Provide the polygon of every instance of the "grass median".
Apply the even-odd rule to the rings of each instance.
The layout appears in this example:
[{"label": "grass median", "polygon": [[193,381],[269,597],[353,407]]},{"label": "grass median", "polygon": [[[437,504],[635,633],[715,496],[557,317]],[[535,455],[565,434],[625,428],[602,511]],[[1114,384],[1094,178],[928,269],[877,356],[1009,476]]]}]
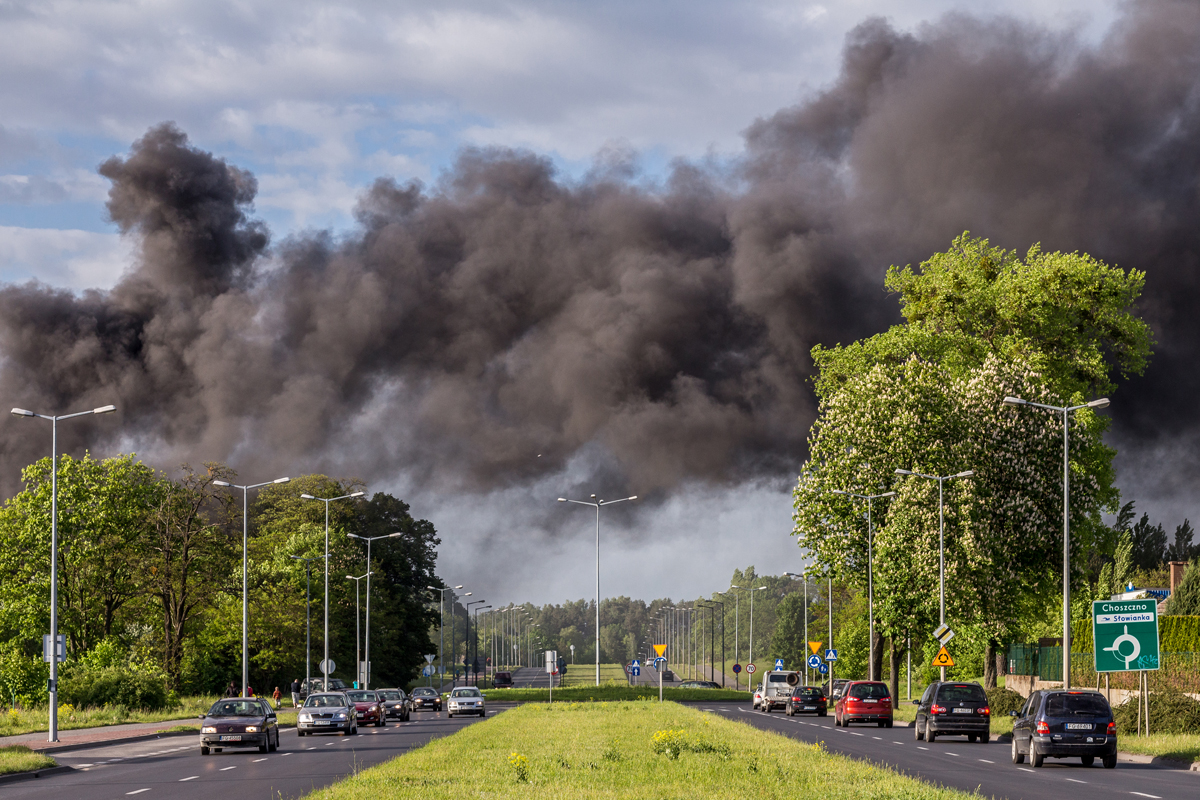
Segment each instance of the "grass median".
[{"label": "grass median", "polygon": [[[554,702],[582,702],[658,700],[658,686],[630,686],[622,680],[601,685],[577,686],[553,689]],[[731,690],[663,688],[664,700],[681,701],[748,702],[748,694]],[[544,702],[550,700],[550,689],[487,689],[484,693],[488,701]]]},{"label": "grass median", "polygon": [[653,798],[736,797],[775,798],[818,797],[827,800],[900,797],[918,799],[959,800],[973,795],[938,788],[888,769],[828,753],[821,745],[810,745],[681,705],[644,702],[532,704],[513,709],[307,796],[312,800],[365,800],[376,798],[456,798],[476,795],[504,799],[536,796],[568,798]]},{"label": "grass median", "polygon": [[0,775],[27,772],[50,768],[56,766],[56,761],[50,757],[33,751],[23,745],[14,745],[0,748]]}]

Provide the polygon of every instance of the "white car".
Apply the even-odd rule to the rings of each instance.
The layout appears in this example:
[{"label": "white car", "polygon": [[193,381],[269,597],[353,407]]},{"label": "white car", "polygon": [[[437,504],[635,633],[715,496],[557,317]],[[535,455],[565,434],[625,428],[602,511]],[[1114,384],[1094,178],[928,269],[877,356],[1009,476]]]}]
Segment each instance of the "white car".
[{"label": "white car", "polygon": [[486,715],[485,704],[485,696],[475,687],[460,687],[452,690],[447,701],[448,716],[452,717],[456,714],[476,714],[482,717]]}]

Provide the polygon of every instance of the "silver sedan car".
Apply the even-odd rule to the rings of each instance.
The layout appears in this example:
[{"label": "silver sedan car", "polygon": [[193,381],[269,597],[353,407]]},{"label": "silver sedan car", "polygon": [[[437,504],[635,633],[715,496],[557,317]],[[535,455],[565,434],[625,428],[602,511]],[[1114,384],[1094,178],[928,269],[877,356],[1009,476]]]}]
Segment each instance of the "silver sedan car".
[{"label": "silver sedan car", "polygon": [[354,703],[343,692],[314,693],[308,696],[298,713],[297,724],[297,733],[300,737],[314,733],[340,732],[347,736],[357,733],[357,716]]},{"label": "silver sedan car", "polygon": [[476,714],[482,717],[486,715],[485,698],[478,688],[470,687],[460,687],[452,690],[447,702],[448,717],[452,717],[456,714]]}]

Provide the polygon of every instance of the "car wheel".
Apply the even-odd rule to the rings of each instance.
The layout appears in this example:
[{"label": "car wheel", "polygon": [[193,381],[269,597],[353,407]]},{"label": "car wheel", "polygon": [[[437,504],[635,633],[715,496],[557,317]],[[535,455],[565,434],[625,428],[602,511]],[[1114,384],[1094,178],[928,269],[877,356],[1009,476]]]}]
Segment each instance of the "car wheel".
[{"label": "car wheel", "polygon": [[1110,754],[1112,755],[1107,755],[1102,758],[1102,764],[1105,769],[1114,769],[1117,763],[1117,754]]},{"label": "car wheel", "polygon": [[917,741],[923,741],[924,735],[919,719],[913,723],[914,739]]},{"label": "car wheel", "polygon": [[1035,768],[1039,768],[1043,765],[1044,759],[1044,755],[1038,752],[1036,744],[1031,741],[1030,750],[1030,763]]},{"label": "car wheel", "polygon": [[258,746],[258,751],[265,754],[265,753],[269,752],[269,735],[264,741],[264,742]]},{"label": "car wheel", "polygon": [[888,720],[885,724],[885,728],[891,729],[893,726],[893,722],[892,720]]},{"label": "car wheel", "polygon": [[927,742],[931,743],[935,742],[937,736],[937,732],[931,730],[927,720],[925,728],[925,738]]},{"label": "car wheel", "polygon": [[974,734],[968,734],[967,737],[968,743],[975,743],[977,738],[978,737]]},{"label": "car wheel", "polygon": [[878,727],[881,728],[885,727],[885,721],[882,721],[878,722]]},{"label": "car wheel", "polygon": [[1090,767],[1093,765],[1095,758],[1089,755],[1090,756],[1082,756],[1081,761],[1084,767]]},{"label": "car wheel", "polygon": [[209,748],[205,746],[201,746],[200,750],[202,755],[209,755],[210,751],[210,749]]},{"label": "car wheel", "polygon": [[1011,759],[1013,764],[1022,764],[1025,760],[1025,756],[1020,753],[1016,737],[1013,736],[1011,744]]},{"label": "car wheel", "polygon": [[988,733],[981,734],[977,737],[979,741],[984,744],[988,744],[990,741],[990,732]]}]

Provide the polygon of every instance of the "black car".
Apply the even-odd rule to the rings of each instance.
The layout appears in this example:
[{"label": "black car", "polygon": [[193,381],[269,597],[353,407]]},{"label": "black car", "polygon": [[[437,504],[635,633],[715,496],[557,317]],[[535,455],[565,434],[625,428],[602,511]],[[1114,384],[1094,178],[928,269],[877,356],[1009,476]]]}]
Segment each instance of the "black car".
[{"label": "black car", "polygon": [[431,709],[437,711],[442,711],[442,699],[436,690],[430,687],[417,687],[412,690],[411,696],[412,706],[412,710],[426,710]]},{"label": "black car", "polygon": [[785,711],[787,715],[792,716],[802,713],[814,713],[822,717],[827,716],[827,699],[822,688],[815,686],[797,686],[793,690]]},{"label": "black car", "polygon": [[1012,762],[1020,765],[1028,755],[1032,767],[1040,768],[1045,758],[1062,758],[1079,757],[1084,766],[1091,766],[1099,756],[1105,769],[1115,768],[1117,761],[1117,738],[1113,713],[1105,697],[1097,692],[1064,690],[1033,691],[1020,712],[1013,712]]},{"label": "black car", "polygon": [[201,719],[200,747],[202,755],[207,755],[211,752],[219,752],[228,747],[256,747],[260,753],[272,752],[278,748],[279,738],[278,722],[275,712],[264,699],[253,697],[227,698],[217,701]]},{"label": "black car", "polygon": [[965,735],[969,742],[981,741],[986,744],[990,739],[990,706],[985,692],[978,683],[944,682],[935,681],[929,685],[920,699],[912,701],[918,708],[914,725],[915,740],[935,741],[939,735]]},{"label": "black car", "polygon": [[394,717],[402,721],[408,721],[412,710],[410,698],[401,688],[377,690],[377,694],[381,699],[386,717]]},{"label": "black car", "polygon": [[699,680],[691,680],[682,682],[678,688],[685,689],[717,689],[721,688],[719,684],[713,681]]},{"label": "black car", "polygon": [[846,686],[852,682],[848,679],[833,679],[831,688],[831,681],[826,681],[821,687],[829,698],[835,702],[839,699]]}]

